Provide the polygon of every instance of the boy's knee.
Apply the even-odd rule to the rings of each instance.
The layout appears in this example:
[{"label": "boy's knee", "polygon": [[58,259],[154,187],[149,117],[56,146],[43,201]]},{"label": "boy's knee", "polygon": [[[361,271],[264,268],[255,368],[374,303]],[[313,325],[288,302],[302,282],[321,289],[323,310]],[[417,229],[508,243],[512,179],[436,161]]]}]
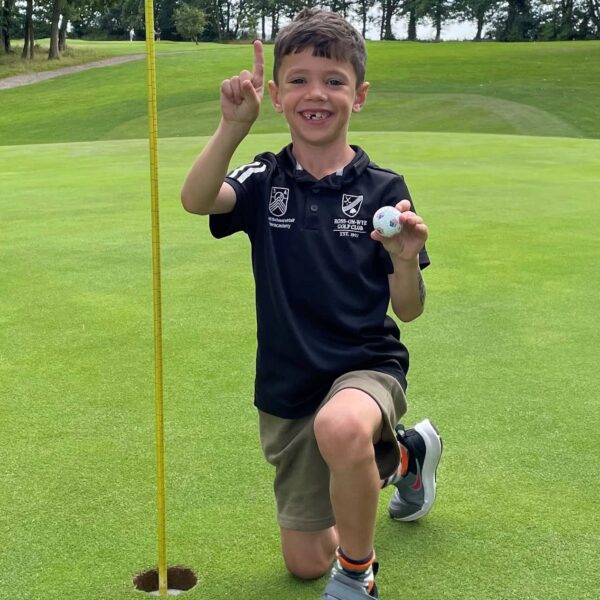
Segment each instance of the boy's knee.
[{"label": "boy's knee", "polygon": [[328,529],[312,532],[306,532],[281,528],[282,542],[282,552],[285,565],[289,572],[300,579],[315,579],[321,577],[329,571],[335,557],[335,549],[338,544],[337,532],[333,526]]},{"label": "boy's knee", "polygon": [[326,574],[331,569],[331,560],[316,556],[301,556],[297,554],[289,555],[284,554],[284,560],[287,570],[293,575],[301,579],[310,580],[319,578]]},{"label": "boy's knee", "polygon": [[370,428],[358,414],[353,412],[345,413],[337,411],[329,411],[322,409],[315,418],[314,427],[315,436],[320,450],[326,461],[333,459],[345,462],[353,462],[357,460],[370,459],[373,453],[373,434]]}]

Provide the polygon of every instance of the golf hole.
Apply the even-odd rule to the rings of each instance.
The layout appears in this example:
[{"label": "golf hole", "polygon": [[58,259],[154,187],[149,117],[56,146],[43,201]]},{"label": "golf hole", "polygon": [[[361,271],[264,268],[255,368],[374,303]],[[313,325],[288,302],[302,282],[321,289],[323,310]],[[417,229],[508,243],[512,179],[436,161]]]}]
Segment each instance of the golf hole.
[{"label": "golf hole", "polygon": [[[185,567],[178,566],[167,568],[167,582],[168,586],[167,595],[172,596],[180,595],[196,586],[198,579],[193,570]],[[147,593],[152,596],[159,596],[159,580],[158,569],[153,569],[138,574],[133,578],[133,582],[135,589]]]}]

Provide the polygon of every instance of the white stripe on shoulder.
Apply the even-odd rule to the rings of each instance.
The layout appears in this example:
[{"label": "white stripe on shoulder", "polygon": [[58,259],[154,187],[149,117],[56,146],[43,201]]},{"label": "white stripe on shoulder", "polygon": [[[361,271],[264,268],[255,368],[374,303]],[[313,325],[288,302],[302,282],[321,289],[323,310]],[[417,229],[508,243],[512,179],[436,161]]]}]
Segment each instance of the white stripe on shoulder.
[{"label": "white stripe on shoulder", "polygon": [[254,162],[240,166],[230,173],[228,176],[232,178],[237,179],[240,174],[246,170],[252,168],[257,167],[261,165],[261,163],[257,161]]},{"label": "white stripe on shoulder", "polygon": [[258,167],[254,167],[247,170],[241,175],[236,179],[241,183],[242,183],[252,175],[257,173],[261,173],[265,171],[267,167],[267,165],[263,163]]}]

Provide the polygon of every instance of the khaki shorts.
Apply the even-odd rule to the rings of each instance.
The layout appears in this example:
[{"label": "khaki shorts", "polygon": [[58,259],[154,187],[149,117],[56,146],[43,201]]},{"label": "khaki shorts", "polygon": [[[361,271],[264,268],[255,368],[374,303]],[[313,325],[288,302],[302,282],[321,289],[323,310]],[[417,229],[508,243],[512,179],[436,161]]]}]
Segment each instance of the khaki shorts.
[{"label": "khaki shorts", "polygon": [[383,418],[381,440],[375,444],[375,456],[380,475],[383,479],[394,473],[399,464],[400,457],[394,426],[406,411],[407,406],[403,389],[395,378],[386,373],[364,370],[347,373],[335,380],[329,392],[315,413],[299,419],[284,419],[259,411],[259,424],[262,449],[268,462],[276,468],[274,487],[277,505],[277,519],[280,526],[287,529],[306,531],[314,531],[329,528],[335,524],[329,493],[329,470],[319,451],[313,429],[314,418],[319,409],[342,389],[351,388],[360,390],[370,395],[381,409]]}]

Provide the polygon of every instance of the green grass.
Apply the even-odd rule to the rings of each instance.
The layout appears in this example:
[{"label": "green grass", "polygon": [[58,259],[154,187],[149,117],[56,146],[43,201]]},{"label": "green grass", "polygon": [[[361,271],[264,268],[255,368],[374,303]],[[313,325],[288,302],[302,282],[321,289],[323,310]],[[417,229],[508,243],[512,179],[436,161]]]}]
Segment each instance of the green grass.
[{"label": "green grass", "polygon": [[[0,54],[0,79],[20,75],[59,69],[65,67],[88,63],[117,56],[132,54],[145,54],[146,49],[144,41],[125,41],[101,42],[78,40],[67,40],[67,49],[61,56],[59,60],[48,61],[49,39],[36,40],[36,47],[33,61],[20,59],[24,40],[16,40],[12,42],[13,54]],[[187,43],[177,43],[165,41],[156,44],[157,54],[175,53],[196,51],[195,44]],[[217,46],[215,44],[204,44],[203,47]]]},{"label": "green grass", "polygon": [[[353,129],[359,131],[441,131],[600,138],[600,121],[597,117],[597,107],[600,103],[600,42],[567,42],[552,44],[443,43],[439,44],[396,43],[369,43],[368,77],[372,85],[366,110],[354,118]],[[145,62],[137,61],[109,69],[98,69],[17,89],[0,91],[0,144],[20,144],[141,138],[147,136]],[[163,138],[211,134],[219,115],[219,85],[221,80],[251,65],[251,48],[247,45],[202,45],[161,43],[157,60],[160,134]],[[253,131],[258,133],[285,132],[285,124],[265,99],[262,118]],[[115,42],[113,47],[128,50],[133,46],[127,42]],[[271,48],[267,52],[267,74],[271,68]]]},{"label": "green grass", "polygon": [[[480,600],[596,598],[600,583],[597,565],[600,455],[597,363],[600,359],[596,301],[599,295],[600,139],[599,126],[600,42],[547,44],[369,44],[371,92],[366,109],[353,121],[351,141],[363,145],[375,161],[405,174],[417,206],[430,226],[427,312],[401,329],[412,354],[408,424],[430,415],[440,427],[446,444],[436,508],[421,524],[392,523],[384,513],[389,491],[382,496],[377,535],[382,600],[403,598]],[[156,565],[151,252],[144,61],[90,71],[0,93],[0,382],[0,599],[136,600],[130,579],[137,571]],[[253,289],[248,242],[242,235],[218,242],[209,237],[205,219],[184,213],[177,198],[184,175],[207,138],[217,122],[219,80],[249,65],[250,47],[160,43],[158,62],[167,469],[168,561],[197,569],[201,584],[185,598],[306,600],[319,597],[326,582],[301,583],[287,575],[281,561],[271,488],[272,472],[261,456],[252,399],[255,338]],[[286,143],[285,126],[266,103],[260,120],[233,160],[236,164]],[[75,45],[77,51],[122,54],[143,50],[143,43],[117,42]]]},{"label": "green grass", "polygon": [[[401,328],[412,353],[409,423],[431,415],[444,433],[446,452],[440,471],[439,499],[434,511],[421,524],[392,523],[385,514],[386,492],[376,530],[382,598],[410,597],[424,599],[595,599],[600,582],[597,569],[599,457],[598,360],[597,314],[600,207],[598,201],[600,141],[489,135],[355,133],[351,140],[368,148],[373,159],[406,174],[415,202],[431,227],[428,311],[421,318]],[[143,597],[131,589],[132,574],[156,563],[150,230],[146,141],[116,141],[4,147],[0,149],[2,287],[0,341],[2,484],[0,488],[0,583],[7,599],[133,599]],[[247,240],[241,235],[219,243],[211,239],[204,219],[184,213],[177,198],[182,177],[205,139],[189,138],[160,141],[169,561],[198,569],[201,585],[186,598],[306,600],[319,597],[325,582],[299,583],[284,573],[271,497],[271,472],[260,453],[252,394],[255,339],[253,290]],[[239,148],[236,163],[285,143],[285,135],[254,135]]]},{"label": "green grass", "polygon": [[[19,46],[18,42],[12,45],[14,52],[10,54],[0,54],[0,79],[9,77],[59,69],[65,67],[88,63],[120,55],[131,53],[131,49],[124,44],[115,45],[107,44],[94,46],[82,45],[69,43],[67,50],[62,54],[60,60],[48,61],[48,40],[37,41],[33,61],[21,59],[22,45],[22,39]],[[145,49],[142,45],[136,44],[136,52],[144,53]]]}]

